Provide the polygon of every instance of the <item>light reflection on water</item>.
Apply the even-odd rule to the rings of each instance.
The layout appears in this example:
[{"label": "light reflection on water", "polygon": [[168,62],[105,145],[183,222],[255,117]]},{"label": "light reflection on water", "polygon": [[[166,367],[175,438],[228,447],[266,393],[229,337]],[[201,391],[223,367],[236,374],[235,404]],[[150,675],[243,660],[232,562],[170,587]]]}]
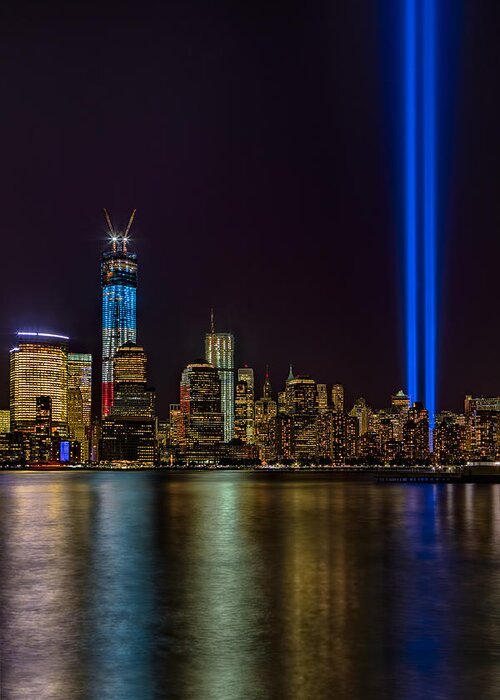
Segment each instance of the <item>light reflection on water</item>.
[{"label": "light reflection on water", "polygon": [[500,494],[499,486],[398,484],[382,484],[315,474],[260,474],[227,472],[179,474],[123,473],[0,473],[0,582],[2,645],[1,700],[131,699],[232,700],[343,698],[459,699],[500,697]]}]

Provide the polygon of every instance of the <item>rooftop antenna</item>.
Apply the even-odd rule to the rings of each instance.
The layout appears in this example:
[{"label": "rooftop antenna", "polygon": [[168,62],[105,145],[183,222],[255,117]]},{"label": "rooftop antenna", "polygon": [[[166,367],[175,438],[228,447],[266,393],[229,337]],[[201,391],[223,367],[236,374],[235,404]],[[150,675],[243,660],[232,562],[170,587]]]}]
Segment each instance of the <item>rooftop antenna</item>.
[{"label": "rooftop antenna", "polygon": [[106,208],[103,209],[105,216],[112,239],[112,246],[113,252],[116,252],[116,247],[117,237],[112,224],[110,217]]},{"label": "rooftop antenna", "polygon": [[128,234],[130,230],[134,220],[136,212],[136,209],[134,209],[131,214],[127,227],[124,234],[122,238],[123,242],[123,249],[125,253],[127,251],[126,246]]},{"label": "rooftop antenna", "polygon": [[215,328],[214,315],[214,311],[212,307],[211,310],[211,334],[215,334]]}]

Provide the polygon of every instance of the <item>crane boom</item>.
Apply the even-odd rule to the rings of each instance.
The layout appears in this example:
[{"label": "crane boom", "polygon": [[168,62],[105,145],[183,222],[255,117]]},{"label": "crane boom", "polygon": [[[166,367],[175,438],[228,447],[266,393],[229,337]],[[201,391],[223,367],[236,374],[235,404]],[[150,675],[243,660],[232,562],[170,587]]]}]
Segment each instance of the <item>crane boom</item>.
[{"label": "crane boom", "polygon": [[106,208],[103,209],[105,216],[109,229],[110,233],[114,236],[115,234],[110,217]]},{"label": "crane boom", "polygon": [[135,217],[136,211],[136,209],[134,209],[131,214],[126,230],[124,234],[124,238],[126,239],[133,223]]}]

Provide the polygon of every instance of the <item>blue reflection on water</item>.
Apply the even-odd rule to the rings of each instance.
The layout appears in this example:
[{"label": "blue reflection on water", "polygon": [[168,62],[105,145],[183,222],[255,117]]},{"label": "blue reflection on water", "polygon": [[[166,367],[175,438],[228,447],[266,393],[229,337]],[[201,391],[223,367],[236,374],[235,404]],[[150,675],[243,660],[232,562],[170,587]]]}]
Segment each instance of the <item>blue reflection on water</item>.
[{"label": "blue reflection on water", "polygon": [[89,579],[93,587],[89,612],[89,662],[92,669],[90,680],[91,697],[114,700],[125,698],[147,700],[154,697],[153,672],[153,635],[154,613],[153,570],[153,545],[151,508],[153,483],[137,474],[124,474],[119,480],[108,475],[99,475],[93,486],[95,502],[90,535],[92,543]]}]

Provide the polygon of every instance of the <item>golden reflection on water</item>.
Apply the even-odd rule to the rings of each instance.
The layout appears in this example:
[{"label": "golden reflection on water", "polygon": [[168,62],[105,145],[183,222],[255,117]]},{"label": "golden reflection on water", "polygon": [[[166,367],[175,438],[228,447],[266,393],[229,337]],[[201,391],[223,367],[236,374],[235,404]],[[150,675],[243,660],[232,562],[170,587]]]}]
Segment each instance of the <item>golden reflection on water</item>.
[{"label": "golden reflection on water", "polygon": [[2,640],[2,691],[9,700],[49,699],[148,700],[159,698],[186,700],[274,700],[347,699],[500,698],[500,486],[383,485],[306,475],[204,474],[2,474],[0,494],[0,577]]},{"label": "golden reflection on water", "polygon": [[9,488],[9,501],[2,510],[2,692],[11,700],[30,698],[59,699],[63,697],[79,697],[86,670],[74,667],[74,658],[79,650],[79,635],[84,618],[83,592],[84,588],[82,561],[77,551],[81,542],[85,543],[88,526],[88,504],[85,485],[77,494],[69,492],[63,480],[48,481],[42,476],[38,478],[12,478]]}]

